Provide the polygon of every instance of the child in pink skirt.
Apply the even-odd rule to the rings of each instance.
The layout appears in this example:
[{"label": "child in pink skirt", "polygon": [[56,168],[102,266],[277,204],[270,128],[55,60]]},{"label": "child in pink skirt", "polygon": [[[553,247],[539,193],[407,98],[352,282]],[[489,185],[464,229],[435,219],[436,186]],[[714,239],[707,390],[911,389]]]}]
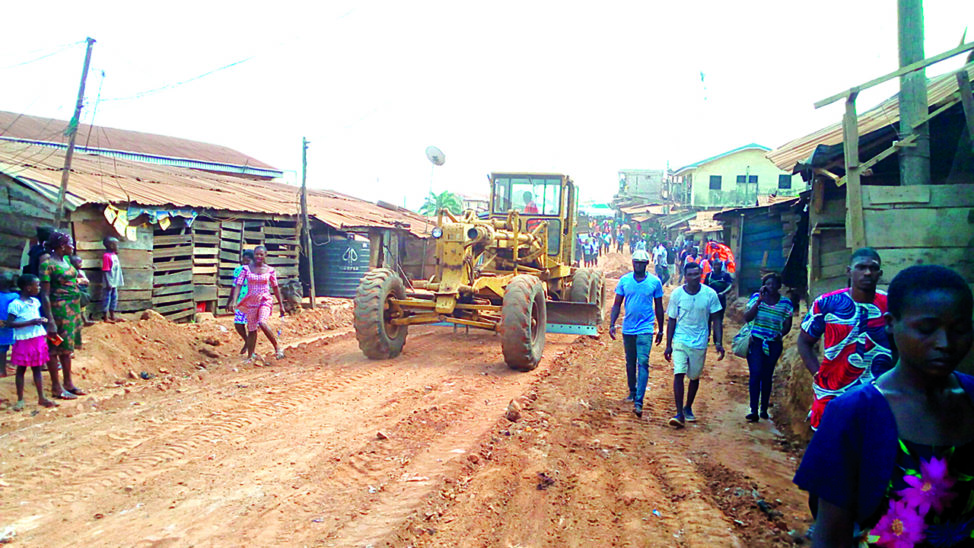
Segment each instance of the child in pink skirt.
[{"label": "child in pink skirt", "polygon": [[44,407],[54,407],[58,405],[44,397],[42,382],[43,367],[49,363],[46,328],[47,318],[41,317],[41,303],[36,297],[40,291],[40,283],[38,277],[30,274],[23,274],[18,279],[17,284],[20,289],[20,297],[11,302],[8,308],[6,326],[14,328],[14,343],[10,361],[11,365],[16,366],[16,385],[18,400],[13,409],[18,412],[24,409],[24,384],[26,369],[31,368],[38,395],[38,404]]}]

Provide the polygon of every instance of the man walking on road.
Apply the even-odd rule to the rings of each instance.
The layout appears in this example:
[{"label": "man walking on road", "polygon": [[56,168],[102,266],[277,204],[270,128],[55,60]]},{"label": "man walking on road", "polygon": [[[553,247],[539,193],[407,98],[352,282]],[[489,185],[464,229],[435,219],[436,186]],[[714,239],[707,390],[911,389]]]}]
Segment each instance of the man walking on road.
[{"label": "man walking on road", "polygon": [[654,323],[658,324],[655,341],[657,345],[661,343],[663,336],[663,289],[659,278],[646,272],[650,258],[646,250],[636,250],[632,256],[633,272],[623,275],[616,288],[616,297],[611,311],[609,334],[612,339],[616,340],[616,325],[623,303],[626,307],[622,328],[629,394],[625,401],[632,401],[634,405],[633,411],[637,417],[641,417],[644,397],[648,381],[650,349],[653,343]]},{"label": "man walking on road", "polygon": [[655,273],[663,285],[666,285],[669,278],[667,264],[668,251],[665,242],[657,242],[657,244],[652,251]]},{"label": "man walking on road", "polygon": [[[713,338],[719,361],[723,359],[725,354],[722,344],[722,323],[719,313],[722,309],[717,293],[713,289],[701,284],[702,269],[698,263],[690,262],[683,268],[686,283],[672,292],[667,310],[667,341],[664,358],[674,363],[674,397],[676,405],[676,414],[668,423],[677,428],[683,428],[686,421],[693,422],[697,420],[691,408],[699,387],[699,381],[704,365],[708,340],[712,325]],[[685,406],[683,400],[684,392],[684,376],[690,379]]]},{"label": "man walking on road", "polygon": [[[882,274],[880,255],[873,248],[862,248],[853,253],[847,270],[850,280],[850,287],[822,295],[815,300],[802,323],[797,343],[799,353],[806,367],[813,375],[814,397],[809,417],[812,429],[817,429],[826,406],[832,399],[862,385],[870,384],[873,380],[893,366],[891,347],[885,328],[884,314],[888,311],[886,292],[876,289]],[[820,362],[815,350],[816,343],[824,337],[824,358]]]}]

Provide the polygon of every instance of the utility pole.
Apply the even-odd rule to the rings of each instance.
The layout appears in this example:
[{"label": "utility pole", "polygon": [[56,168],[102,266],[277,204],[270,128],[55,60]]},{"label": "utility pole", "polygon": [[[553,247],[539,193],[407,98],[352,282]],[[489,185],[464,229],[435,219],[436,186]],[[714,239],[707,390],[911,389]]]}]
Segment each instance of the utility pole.
[{"label": "utility pole", "polygon": [[74,113],[69,126],[67,130],[69,138],[62,175],[61,183],[56,204],[54,223],[55,227],[60,227],[64,214],[64,201],[67,188],[77,132],[78,127],[80,123],[80,115],[83,105],[84,93],[87,76],[89,68],[92,50],[95,40],[88,36],[86,39],[87,44],[86,53],[79,90]]},{"label": "utility pole", "polygon": [[313,260],[313,253],[307,204],[307,153],[309,142],[304,136],[302,139],[302,173],[301,196],[300,202],[302,219],[302,246],[304,249],[308,267],[310,286],[310,293],[309,297],[312,310],[315,306],[316,299],[315,282],[315,272]]},{"label": "utility pole", "polygon": [[[925,68],[900,77],[900,137],[905,138],[910,135],[916,135],[915,146],[901,147],[899,154],[901,185],[930,185],[930,153],[929,128],[927,123],[919,124],[928,114]],[[922,0],[898,0],[898,37],[900,66],[904,67],[924,59],[924,21]]]}]

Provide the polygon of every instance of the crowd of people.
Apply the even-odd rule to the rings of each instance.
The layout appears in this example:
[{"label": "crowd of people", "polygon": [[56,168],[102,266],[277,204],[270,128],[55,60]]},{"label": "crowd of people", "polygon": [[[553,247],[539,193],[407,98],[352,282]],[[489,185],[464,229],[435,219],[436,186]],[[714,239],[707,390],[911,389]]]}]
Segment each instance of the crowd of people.
[{"label": "crowd of people", "polygon": [[[814,546],[968,546],[974,537],[974,377],[955,371],[974,343],[974,298],[966,281],[957,273],[941,266],[923,265],[905,268],[890,281],[888,293],[879,289],[883,260],[875,249],[865,248],[852,252],[847,269],[849,287],[816,297],[800,324],[796,350],[813,378],[814,397],[807,416],[813,435],[794,482],[809,494],[809,507],[816,523],[810,532]],[[616,338],[617,322],[624,307],[622,332],[629,396],[636,417],[642,417],[651,348],[665,341],[664,359],[672,363],[675,413],[667,422],[677,429],[699,419],[693,409],[711,337],[718,361],[724,359],[722,314],[733,279],[726,271],[728,265],[709,250],[681,249],[675,258],[681,275],[665,306],[663,288],[669,275],[670,249],[661,241],[650,254],[637,248],[632,254],[633,270],[620,279],[610,317],[609,337]],[[772,379],[798,306],[781,292],[783,284],[779,273],[764,274],[759,291],[750,295],[744,308],[744,327],[734,342],[734,351],[747,360],[749,375],[748,423],[769,419]],[[815,349],[820,340],[824,349],[820,358]],[[710,272],[705,275],[703,262],[709,262]],[[653,261],[655,275],[647,270]]]}]

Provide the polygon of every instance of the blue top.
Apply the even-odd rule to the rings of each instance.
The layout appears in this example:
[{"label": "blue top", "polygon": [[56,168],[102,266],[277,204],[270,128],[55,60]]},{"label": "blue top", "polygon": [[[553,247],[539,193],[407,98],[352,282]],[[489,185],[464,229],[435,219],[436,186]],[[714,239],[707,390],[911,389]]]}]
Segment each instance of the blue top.
[{"label": "blue top", "polygon": [[[15,292],[11,292],[7,293],[0,293],[0,312],[2,312],[0,319],[5,322],[8,318],[8,308],[11,302],[19,298],[19,294]],[[0,329],[0,346],[12,345],[14,340],[14,332],[13,328],[5,327]]]},{"label": "blue top", "polygon": [[659,278],[647,272],[645,277],[641,282],[635,279],[634,274],[630,272],[622,277],[616,287],[616,294],[624,296],[625,314],[622,325],[622,334],[627,335],[654,334],[655,314],[654,299],[663,297],[663,291],[662,284]]},{"label": "blue top", "polygon": [[[873,517],[886,495],[887,488],[892,478],[899,448],[899,437],[894,416],[885,398],[873,384],[868,384],[840,396],[829,403],[820,424],[807,449],[793,481],[801,488],[839,507],[852,512],[857,523],[863,524]],[[958,372],[954,374],[968,395],[974,401],[974,377]]]}]

